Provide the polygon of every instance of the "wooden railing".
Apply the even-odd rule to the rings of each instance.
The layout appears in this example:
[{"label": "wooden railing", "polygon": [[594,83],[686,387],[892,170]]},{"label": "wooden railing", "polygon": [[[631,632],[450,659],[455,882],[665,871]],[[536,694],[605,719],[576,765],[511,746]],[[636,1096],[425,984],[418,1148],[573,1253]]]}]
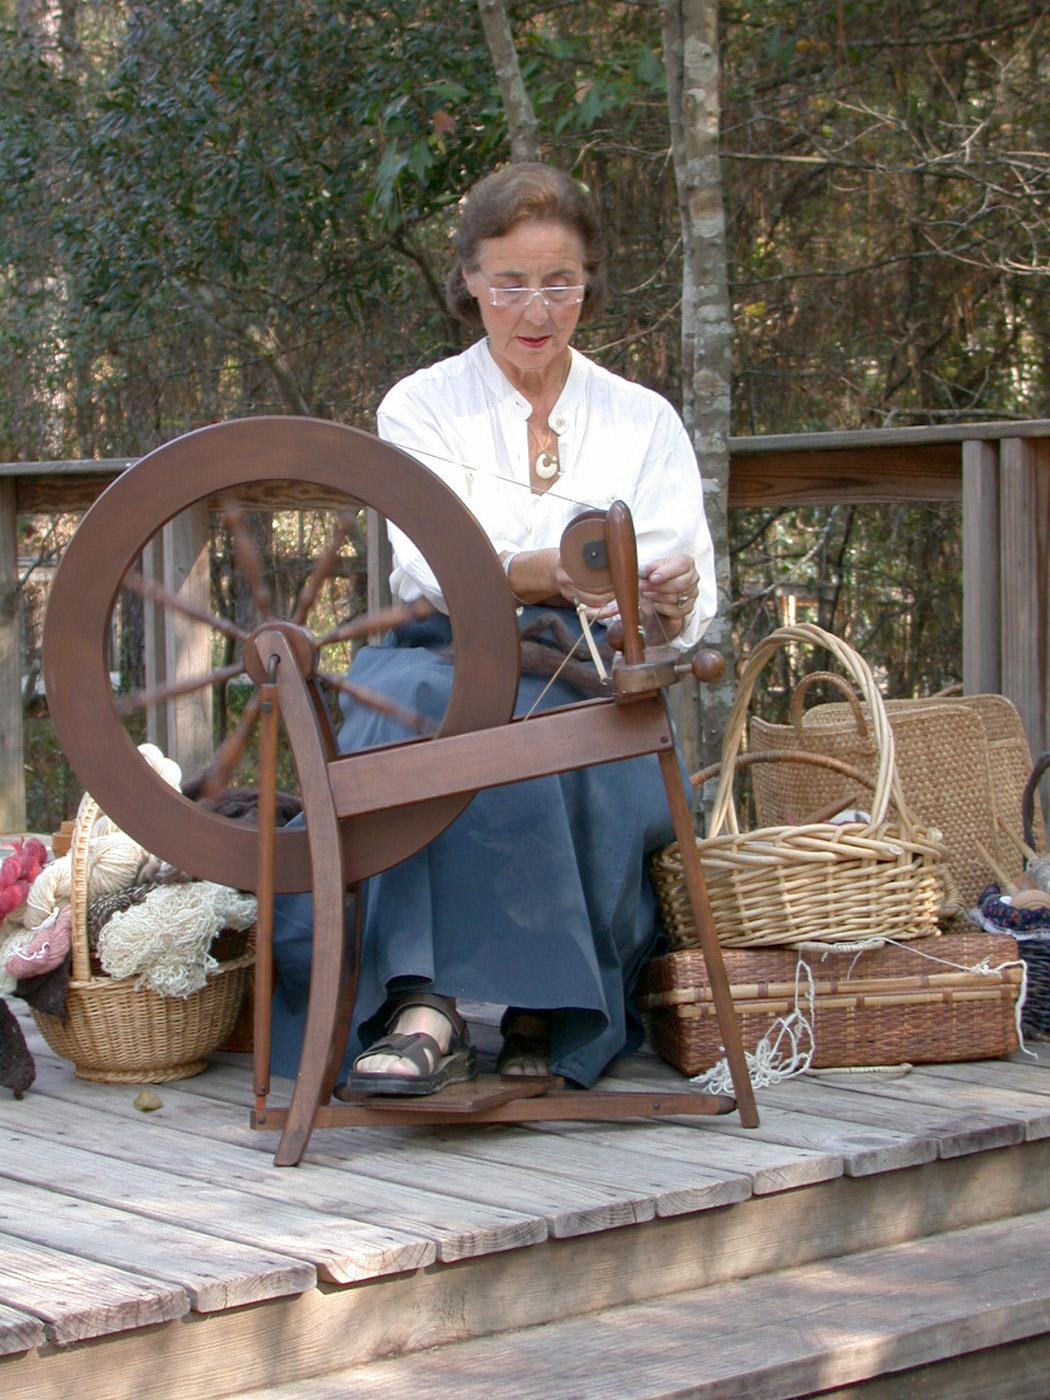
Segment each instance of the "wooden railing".
[{"label": "wooden railing", "polygon": [[[1017,705],[1034,752],[1050,748],[1050,419],[929,427],[731,439],[730,507],[940,501],[961,501],[963,524],[963,680],[966,693],[1002,693]],[[0,832],[19,832],[26,824],[21,690],[22,670],[18,601],[17,518],[39,512],[85,511],[110,481],[132,464],[132,460],[0,463]],[[166,528],[146,565],[171,587],[200,595],[209,587],[206,563],[202,567],[203,520],[182,517]],[[199,640],[191,627],[150,616],[147,608],[147,678],[200,671]],[[153,722],[152,738],[190,768],[210,746],[208,714],[174,701]],[[293,493],[266,492],[256,504],[274,509],[301,506]],[[370,591],[374,597],[381,586],[382,560],[370,560]]]}]

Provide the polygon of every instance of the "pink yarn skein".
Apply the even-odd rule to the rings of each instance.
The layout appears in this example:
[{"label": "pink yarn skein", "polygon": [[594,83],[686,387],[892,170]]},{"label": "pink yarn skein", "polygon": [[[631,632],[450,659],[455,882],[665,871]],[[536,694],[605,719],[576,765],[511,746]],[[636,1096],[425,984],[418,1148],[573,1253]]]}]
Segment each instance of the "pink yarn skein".
[{"label": "pink yarn skein", "polygon": [[34,838],[25,841],[19,840],[14,843],[14,850],[0,864],[0,922],[26,902],[30,887],[48,860],[48,851],[41,841]]}]

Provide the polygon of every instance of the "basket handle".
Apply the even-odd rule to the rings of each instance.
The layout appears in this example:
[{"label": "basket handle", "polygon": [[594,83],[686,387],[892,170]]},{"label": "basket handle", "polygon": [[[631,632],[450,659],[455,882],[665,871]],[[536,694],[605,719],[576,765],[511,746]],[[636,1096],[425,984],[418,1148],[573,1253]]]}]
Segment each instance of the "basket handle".
[{"label": "basket handle", "polygon": [[849,704],[854,718],[859,738],[868,739],[868,726],[855,689],[845,678],[837,673],[828,671],[816,671],[805,674],[797,684],[791,697],[789,715],[791,725],[797,731],[801,731],[803,716],[803,702],[808,691],[819,683],[825,683],[833,686],[839,690]]},{"label": "basket handle", "polygon": [[[823,767],[860,782],[869,788],[875,786],[872,777],[861,770],[832,755],[796,750],[769,750],[760,752],[746,752],[737,756],[736,765],[738,770],[769,762],[784,762]],[[716,762],[691,775],[689,781],[695,790],[720,774],[722,763]]]},{"label": "basket handle", "polygon": [[[738,755],[736,765],[738,770],[769,762],[783,762],[819,766],[848,777],[869,789],[874,788],[874,781],[870,775],[834,756],[797,750],[770,750],[761,752],[751,752]],[[798,822],[797,825],[811,825],[824,822],[851,804],[855,800],[850,797],[838,801]],[[714,763],[691,775],[689,781],[695,790],[720,774],[722,763]]]},{"label": "basket handle", "polygon": [[90,839],[93,827],[100,813],[99,805],[89,794],[85,793],[78,808],[70,846],[70,883],[72,976],[75,981],[89,981],[91,976],[90,959],[87,928]]},{"label": "basket handle", "polygon": [[794,643],[826,649],[855,684],[862,701],[867,703],[876,757],[876,766],[870,830],[878,829],[885,823],[891,796],[906,835],[914,836],[914,824],[904,800],[896,770],[894,741],[885,706],[867,662],[846,642],[814,624],[801,623],[776,630],[757,645],[746,661],[740,676],[736,698],[727,721],[723,744],[721,771],[712,810],[708,837],[714,837],[724,829],[731,834],[739,834],[739,823],[733,796],[733,780],[737,757],[743,745],[748,709],[759,675],[769,660],[781,647]]}]

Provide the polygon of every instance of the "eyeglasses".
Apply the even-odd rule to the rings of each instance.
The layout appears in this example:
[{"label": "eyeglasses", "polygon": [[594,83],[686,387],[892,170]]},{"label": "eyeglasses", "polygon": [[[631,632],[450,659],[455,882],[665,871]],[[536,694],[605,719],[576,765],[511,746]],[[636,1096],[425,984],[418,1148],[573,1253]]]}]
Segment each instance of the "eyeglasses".
[{"label": "eyeglasses", "polygon": [[579,304],[584,300],[585,285],[565,286],[557,286],[538,288],[521,286],[509,287],[495,287],[490,285],[488,289],[491,303],[493,307],[524,309],[531,304],[534,298],[539,297],[546,307],[562,307]]}]

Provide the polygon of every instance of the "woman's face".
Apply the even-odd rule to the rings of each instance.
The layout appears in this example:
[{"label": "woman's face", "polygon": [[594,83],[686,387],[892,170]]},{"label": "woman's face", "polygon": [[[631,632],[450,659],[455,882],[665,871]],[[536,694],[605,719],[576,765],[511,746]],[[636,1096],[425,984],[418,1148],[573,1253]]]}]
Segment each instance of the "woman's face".
[{"label": "woman's face", "polygon": [[541,386],[547,378],[563,372],[566,352],[579,319],[582,303],[569,300],[567,304],[546,304],[541,296],[525,297],[525,305],[493,306],[491,289],[522,288],[547,289],[583,286],[586,282],[583,242],[574,228],[559,221],[530,219],[518,223],[502,236],[480,241],[476,269],[464,277],[469,291],[475,297],[494,358],[510,380],[524,388]]}]

